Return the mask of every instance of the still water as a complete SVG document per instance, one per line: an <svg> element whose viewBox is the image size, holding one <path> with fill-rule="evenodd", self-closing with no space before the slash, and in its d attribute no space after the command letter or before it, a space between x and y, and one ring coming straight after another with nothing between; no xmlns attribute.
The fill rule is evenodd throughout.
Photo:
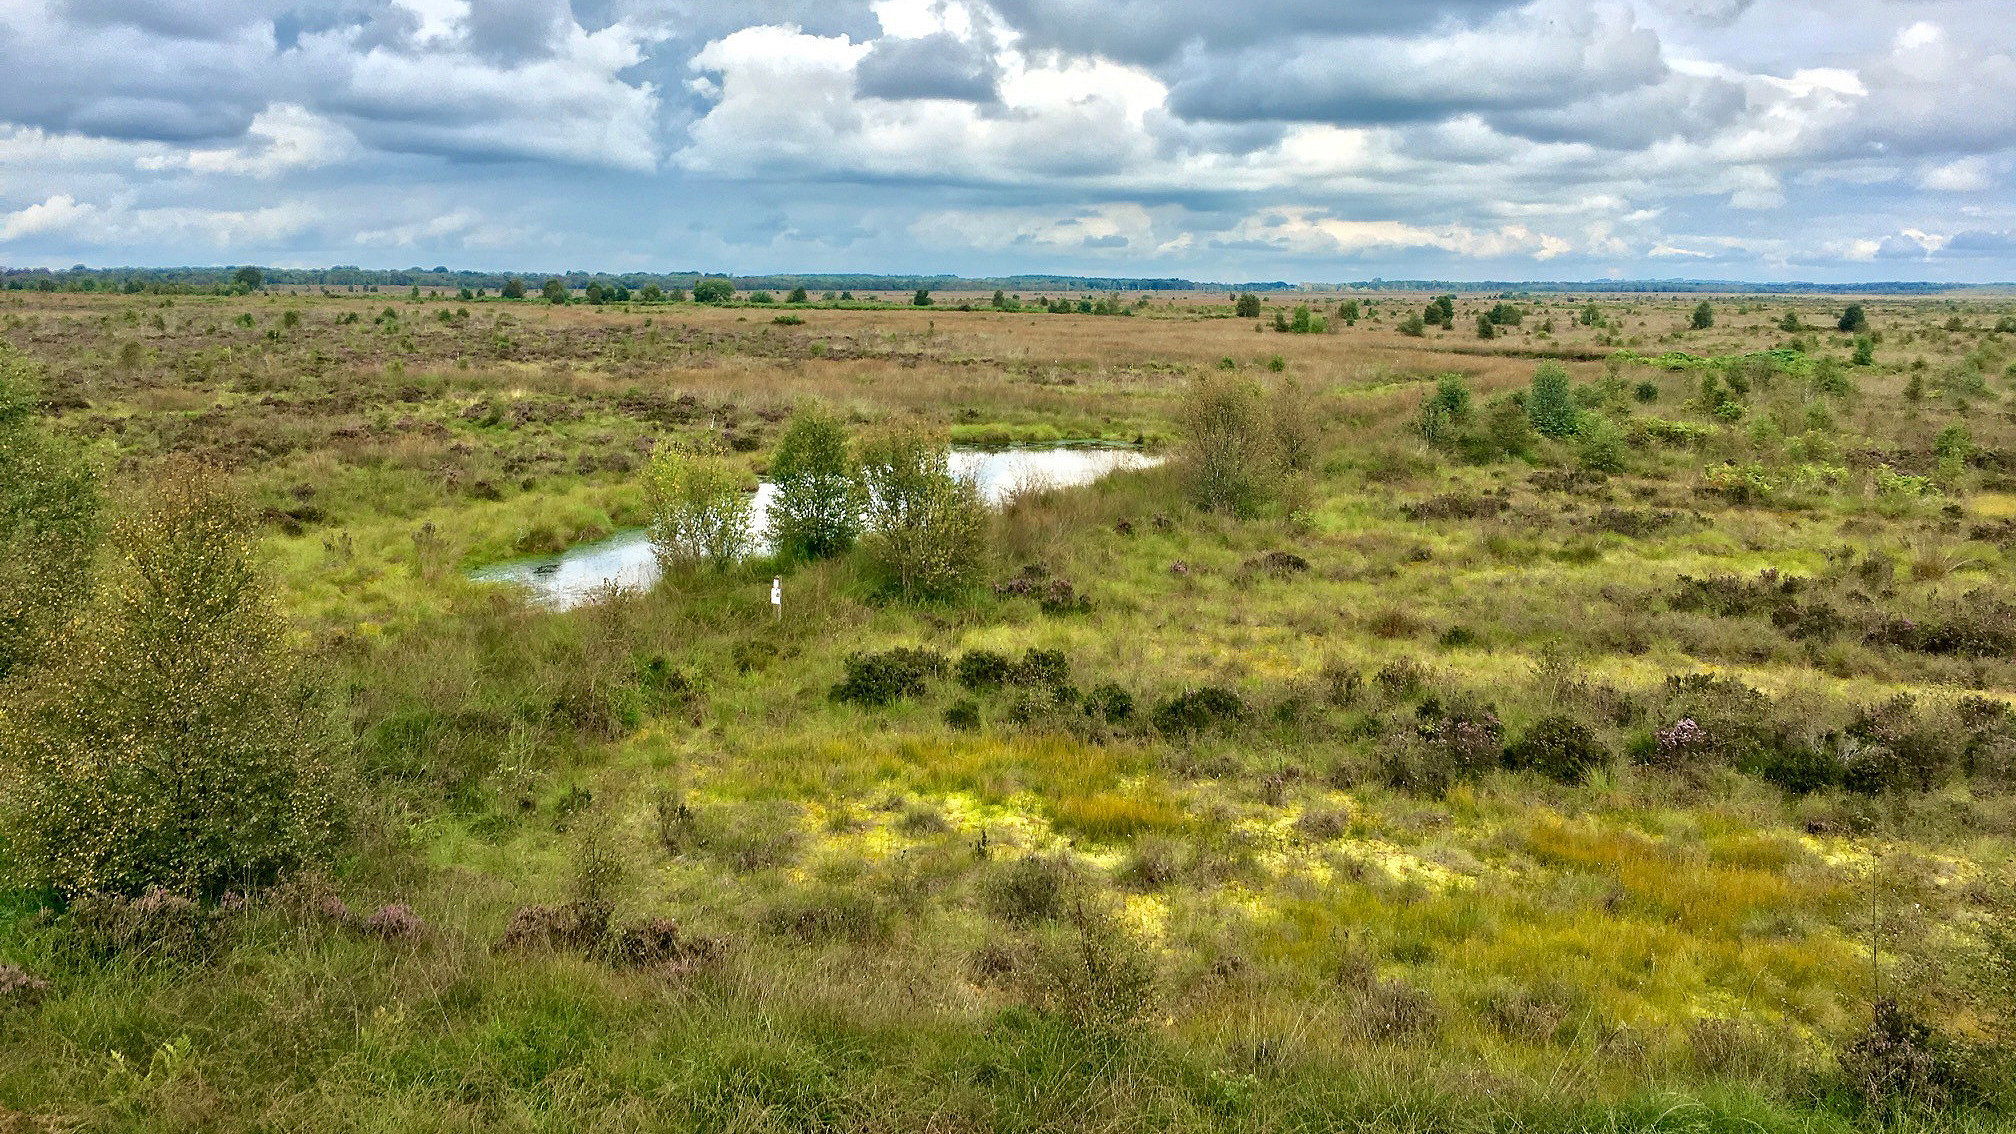
<svg viewBox="0 0 2016 1134"><path fill-rule="evenodd" d="M477 569L469 576L476 581L518 584L531 590L540 603L562 610L587 602L608 585L623 589L646 588L657 579L658 567L645 529L630 529L596 542L578 545L559 554L511 560ZM987 501L996 504L1016 489L1037 484L1066 487L1088 484L1114 471L1152 467L1162 459L1126 449L1075 448L989 452L956 450L950 454L949 465L954 475L974 477ZM768 508L776 487L766 481L759 486L752 504L752 528L759 533L765 529Z"/></svg>

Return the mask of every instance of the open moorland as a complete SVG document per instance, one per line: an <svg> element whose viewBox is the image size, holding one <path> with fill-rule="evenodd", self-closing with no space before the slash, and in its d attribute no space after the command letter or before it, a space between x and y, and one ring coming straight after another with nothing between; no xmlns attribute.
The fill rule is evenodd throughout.
<svg viewBox="0 0 2016 1134"><path fill-rule="evenodd" d="M0 859L0 1131L143 1130L1047 1130L1686 1131L2009 1130L2016 1101L2016 302L1989 297L1224 295L597 303L400 294L94 295L0 291L0 319ZM720 556L670 535L662 581L562 610L468 572L720 507L701 471L746 495L822 435L899 486L906 452L1069 444L1137 448L1164 460L1069 489L1030 480L984 511L949 488L913 528L872 507L860 539Z"/></svg>

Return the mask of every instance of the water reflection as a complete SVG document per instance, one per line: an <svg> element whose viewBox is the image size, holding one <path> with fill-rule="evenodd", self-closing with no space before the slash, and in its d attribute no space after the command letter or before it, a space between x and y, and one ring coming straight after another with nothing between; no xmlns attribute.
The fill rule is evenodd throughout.
<svg viewBox="0 0 2016 1134"><path fill-rule="evenodd" d="M567 609L587 601L607 587L638 589L649 587L658 577L658 567L645 530L631 529L599 541L576 546L556 555L524 558L486 566L469 574L476 581L518 584L531 590L540 603L558 609ZM975 477L984 498L996 504L1018 490L1039 486L1066 487L1088 484L1114 471L1152 467L1162 459L1126 449L1075 448L989 452L955 450L948 461L954 474ZM762 532L776 487L766 481L759 486L752 504L752 527Z"/></svg>

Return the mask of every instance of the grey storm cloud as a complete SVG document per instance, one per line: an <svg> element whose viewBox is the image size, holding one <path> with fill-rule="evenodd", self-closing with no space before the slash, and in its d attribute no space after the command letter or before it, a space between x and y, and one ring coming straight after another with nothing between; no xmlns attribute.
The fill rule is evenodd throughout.
<svg viewBox="0 0 2016 1134"><path fill-rule="evenodd" d="M946 32L915 38L885 38L878 40L856 66L857 89L865 96L889 99L943 98L986 104L995 100L1001 72L993 54L985 45L966 41Z"/></svg>

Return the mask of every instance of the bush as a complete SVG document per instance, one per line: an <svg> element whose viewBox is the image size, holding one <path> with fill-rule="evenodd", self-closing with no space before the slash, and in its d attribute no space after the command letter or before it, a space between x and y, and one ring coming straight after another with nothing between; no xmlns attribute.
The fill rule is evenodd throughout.
<svg viewBox="0 0 2016 1134"><path fill-rule="evenodd" d="M1012 925L1027 926L1060 918L1065 913L1070 898L1079 888L1080 878L1068 860L1060 856L1030 855L1012 861L990 872L981 883L982 904L989 914Z"/></svg>
<svg viewBox="0 0 2016 1134"><path fill-rule="evenodd" d="M834 686L830 694L832 701L879 707L889 705L902 698L923 694L928 679L944 676L948 669L946 658L936 651L903 647L875 654L854 654L846 660L846 678Z"/></svg>
<svg viewBox="0 0 2016 1134"><path fill-rule="evenodd" d="M816 560L840 554L852 546L860 531L860 498L844 425L822 405L808 402L797 407L771 461L769 474L777 489L768 512L768 533L773 550L782 555Z"/></svg>
<svg viewBox="0 0 2016 1134"><path fill-rule="evenodd" d="M0 713L1 832L20 881L70 894L140 894L158 886L204 896L270 883L287 870L332 848L340 811L308 707L313 702L285 645L286 628L272 608L255 564L257 536L246 510L220 475L192 462L170 462L141 506L113 526L113 560L92 606L65 631L46 664L15 687L8 712Z"/></svg>
<svg viewBox="0 0 2016 1134"><path fill-rule="evenodd" d="M644 490L650 519L650 540L659 562L668 571L704 562L723 570L744 556L751 549L751 497L743 491L747 475L724 459L679 451L664 445L654 454L645 474Z"/></svg>
<svg viewBox="0 0 2016 1134"><path fill-rule="evenodd" d="M1526 731L1505 753L1506 764L1515 769L1530 769L1565 785L1582 783L1591 771L1606 764L1611 754L1597 739L1591 730L1572 718L1557 715L1544 718Z"/></svg>
<svg viewBox="0 0 2016 1134"><path fill-rule="evenodd" d="M982 649L976 649L965 652L956 663L955 677L959 684L967 690L979 692L997 689L1009 682L1015 663L1006 655Z"/></svg>
<svg viewBox="0 0 2016 1134"><path fill-rule="evenodd" d="M65 917L81 945L91 953L104 957L185 962L205 958L221 944L222 917L217 910L206 908L193 899L155 887L137 897L98 893L81 895L70 906Z"/></svg>
<svg viewBox="0 0 2016 1134"><path fill-rule="evenodd" d="M735 292L733 284L727 279L716 278L697 280L692 290L692 297L695 302L706 304L716 304L727 303L733 299Z"/></svg>
<svg viewBox="0 0 2016 1134"><path fill-rule="evenodd" d="M1046 650L1033 648L1026 649L1022 658L1011 668L1007 679L1009 683L1024 686L1058 688L1068 685L1070 673L1069 660L1061 650Z"/></svg>
<svg viewBox="0 0 2016 1134"><path fill-rule="evenodd" d="M1875 1003L1871 1026L1838 1054L1837 1063L1850 1089L1868 1108L1885 1114L1906 1107L1930 1110L1941 1109L1949 1100L1958 1075L1950 1054L1936 1041L1929 1025L1894 999L1886 996Z"/></svg>
<svg viewBox="0 0 2016 1134"><path fill-rule="evenodd" d="M866 546L871 558L904 597L915 600L948 598L976 584L986 564L988 521L976 483L949 473L946 442L939 436L914 428L898 428L873 439L862 450L861 471L870 536Z"/></svg>
<svg viewBox="0 0 2016 1134"><path fill-rule="evenodd" d="M1105 683L1094 688L1085 697L1083 707L1087 716L1109 724L1121 724L1131 719L1134 711L1134 699L1129 691L1115 683Z"/></svg>
<svg viewBox="0 0 2016 1134"><path fill-rule="evenodd" d="M585 954L597 948L603 941L608 929L609 908L601 903L576 901L557 906L535 905L520 908L514 912L503 935L493 948L497 952L567 951Z"/></svg>
<svg viewBox="0 0 2016 1134"><path fill-rule="evenodd" d="M1574 435L1580 427L1581 413L1571 395L1567 372L1559 364L1544 363L1536 369L1525 403L1526 412L1533 429L1545 436L1558 438Z"/></svg>
<svg viewBox="0 0 2016 1134"><path fill-rule="evenodd" d="M979 703L971 699L962 699L947 708L942 716L945 724L956 731L967 732L977 731L981 726L981 715Z"/></svg>
<svg viewBox="0 0 2016 1134"><path fill-rule="evenodd" d="M99 498L96 478L80 456L46 435L39 427L31 364L12 350L0 345L0 678L34 657L89 594L92 555L98 528Z"/></svg>
<svg viewBox="0 0 2016 1134"><path fill-rule="evenodd" d="M1277 456L1266 402L1259 387L1234 377L1215 372L1195 380L1186 393L1179 411L1186 439L1179 458L1192 502L1200 509L1244 516L1253 514L1272 497L1276 483Z"/></svg>
<svg viewBox="0 0 2016 1134"><path fill-rule="evenodd" d="M1154 727L1165 734L1178 735L1193 735L1221 726L1233 725L1244 722L1251 715L1248 706L1236 693L1219 686L1203 686L1164 700L1155 707L1151 717Z"/></svg>

